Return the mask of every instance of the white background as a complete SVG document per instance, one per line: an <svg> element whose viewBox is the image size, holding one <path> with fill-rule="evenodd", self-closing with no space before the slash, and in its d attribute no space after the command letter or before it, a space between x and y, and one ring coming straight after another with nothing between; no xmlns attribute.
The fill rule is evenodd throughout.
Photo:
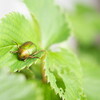
<svg viewBox="0 0 100 100"><path fill-rule="evenodd" d="M23 0L0 0L0 19L2 17L6 14L12 11L18 11L22 13L27 15L28 11L26 7L22 1ZM82 2L90 4L88 5L95 4L95 1L97 0L56 0L58 3L59 4L63 6L65 8L69 9L73 9L74 8L74 4L77 2Z"/></svg>

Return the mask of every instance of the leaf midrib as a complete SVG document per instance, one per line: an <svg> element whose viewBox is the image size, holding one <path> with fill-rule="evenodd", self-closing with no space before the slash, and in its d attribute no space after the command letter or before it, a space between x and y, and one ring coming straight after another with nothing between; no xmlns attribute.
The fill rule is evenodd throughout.
<svg viewBox="0 0 100 100"><path fill-rule="evenodd" d="M0 49L7 48L14 46L17 46L15 45L6 45L8 46L4 46L0 47Z"/></svg>

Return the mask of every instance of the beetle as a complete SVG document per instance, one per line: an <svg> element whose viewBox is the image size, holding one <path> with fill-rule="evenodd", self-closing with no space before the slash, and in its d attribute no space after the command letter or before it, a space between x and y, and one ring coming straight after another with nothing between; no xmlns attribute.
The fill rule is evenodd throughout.
<svg viewBox="0 0 100 100"><path fill-rule="evenodd" d="M18 50L16 51L9 51L12 53L17 53L18 57L18 59L24 61L29 58L38 58L40 57L36 57L34 56L40 52L40 51L37 51L37 47L36 46L33 42L29 41L28 41L24 43L20 46L18 46L19 45L15 42L17 45L17 46ZM44 50L40 50L42 51Z"/></svg>

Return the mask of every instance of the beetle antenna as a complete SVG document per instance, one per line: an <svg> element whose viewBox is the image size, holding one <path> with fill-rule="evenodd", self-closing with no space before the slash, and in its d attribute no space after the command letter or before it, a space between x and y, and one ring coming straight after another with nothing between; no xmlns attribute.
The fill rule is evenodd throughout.
<svg viewBox="0 0 100 100"><path fill-rule="evenodd" d="M12 40L17 46L18 49L19 47L19 46L17 42Z"/></svg>

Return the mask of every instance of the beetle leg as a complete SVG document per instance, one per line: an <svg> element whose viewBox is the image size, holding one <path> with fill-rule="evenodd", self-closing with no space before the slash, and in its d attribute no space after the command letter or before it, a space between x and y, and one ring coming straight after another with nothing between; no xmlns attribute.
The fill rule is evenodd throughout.
<svg viewBox="0 0 100 100"><path fill-rule="evenodd" d="M24 62L29 58L40 58L38 57L29 56L29 57L23 60Z"/></svg>
<svg viewBox="0 0 100 100"><path fill-rule="evenodd" d="M10 53L18 53L18 51L10 51Z"/></svg>
<svg viewBox="0 0 100 100"><path fill-rule="evenodd" d="M40 58L38 57L30 56L27 58Z"/></svg>
<svg viewBox="0 0 100 100"><path fill-rule="evenodd" d="M25 62L27 59L22 60Z"/></svg>
<svg viewBox="0 0 100 100"><path fill-rule="evenodd" d="M32 55L35 55L45 50L41 50L36 52Z"/></svg>

